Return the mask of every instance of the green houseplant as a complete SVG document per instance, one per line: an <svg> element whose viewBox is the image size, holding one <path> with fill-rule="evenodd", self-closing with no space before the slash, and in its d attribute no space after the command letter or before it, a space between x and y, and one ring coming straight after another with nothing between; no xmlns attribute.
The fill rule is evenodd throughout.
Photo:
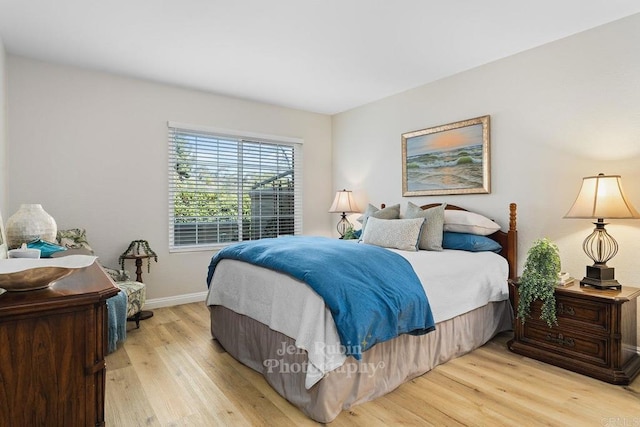
<svg viewBox="0 0 640 427"><path fill-rule="evenodd" d="M344 236L341 238L345 240L351 240L356 239L359 237L358 236L355 229L354 230L353 226L349 226L345 232Z"/></svg>
<svg viewBox="0 0 640 427"><path fill-rule="evenodd" d="M526 319L530 317L531 304L539 299L542 303L540 319L546 321L550 327L557 324L555 292L555 287L558 281L561 265L558 247L550 240L544 238L535 241L528 251L523 273L519 281L518 292L519 297L517 311L517 317L524 323Z"/></svg>

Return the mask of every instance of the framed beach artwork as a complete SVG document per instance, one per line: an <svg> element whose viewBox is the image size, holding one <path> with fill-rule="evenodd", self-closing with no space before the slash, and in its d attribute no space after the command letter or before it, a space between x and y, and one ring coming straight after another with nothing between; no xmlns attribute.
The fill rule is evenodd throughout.
<svg viewBox="0 0 640 427"><path fill-rule="evenodd" d="M490 193L490 115L402 134L402 187L403 196L413 196Z"/></svg>

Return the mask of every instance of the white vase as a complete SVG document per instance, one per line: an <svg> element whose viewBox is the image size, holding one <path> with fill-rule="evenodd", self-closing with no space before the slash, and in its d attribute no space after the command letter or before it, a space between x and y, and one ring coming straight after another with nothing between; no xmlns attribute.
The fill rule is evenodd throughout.
<svg viewBox="0 0 640 427"><path fill-rule="evenodd" d="M23 243L27 243L39 239L49 242L55 242L57 233L57 225L53 217L46 212L40 204L22 204L19 210L8 219L5 225L7 242L10 249L20 247Z"/></svg>

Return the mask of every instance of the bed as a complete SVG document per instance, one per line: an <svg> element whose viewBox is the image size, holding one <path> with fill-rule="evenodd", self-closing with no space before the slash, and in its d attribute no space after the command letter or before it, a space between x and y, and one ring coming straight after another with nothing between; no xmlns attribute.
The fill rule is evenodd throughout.
<svg viewBox="0 0 640 427"><path fill-rule="evenodd" d="M207 302L210 312L212 336L237 360L262 374L270 385L281 395L311 418L322 423L331 422L341 411L388 393L404 383L431 370L436 366L467 353L483 345L499 332L512 329L513 313L506 279L516 276L517 257L516 204L509 206L509 226L506 232L499 230L488 236L502 247L497 257L494 252L471 252L456 250L407 252L391 249L409 261L423 283L430 302L435 322L435 331L420 335L402 334L392 339L378 343L354 356L342 343L330 310L325 306L322 298L304 283L286 274L234 259L224 259L218 262L212 277ZM459 206L447 205L446 210L469 212ZM480 294L480 302L469 300L474 293ZM438 205L431 204L420 207L426 210ZM458 277L453 277L450 270L456 270Z"/></svg>

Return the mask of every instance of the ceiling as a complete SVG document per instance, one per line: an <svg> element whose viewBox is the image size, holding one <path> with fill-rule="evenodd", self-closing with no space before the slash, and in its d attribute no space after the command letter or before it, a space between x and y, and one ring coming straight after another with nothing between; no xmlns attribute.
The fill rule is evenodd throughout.
<svg viewBox="0 0 640 427"><path fill-rule="evenodd" d="M8 53L17 55L124 75L288 107L326 114L338 113L567 36L639 12L640 2L636 0L547 0L525 1L503 0L109 0L0 0L0 36Z"/></svg>

